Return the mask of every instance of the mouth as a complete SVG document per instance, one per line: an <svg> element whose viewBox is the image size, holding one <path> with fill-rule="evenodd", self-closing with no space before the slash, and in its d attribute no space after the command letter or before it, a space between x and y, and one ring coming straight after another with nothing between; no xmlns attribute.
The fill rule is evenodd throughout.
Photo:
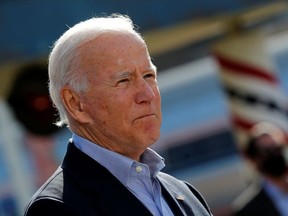
<svg viewBox="0 0 288 216"><path fill-rule="evenodd" d="M151 117L155 117L157 115L153 114L145 114L147 115L143 115L138 117L133 120L133 122L138 120Z"/></svg>

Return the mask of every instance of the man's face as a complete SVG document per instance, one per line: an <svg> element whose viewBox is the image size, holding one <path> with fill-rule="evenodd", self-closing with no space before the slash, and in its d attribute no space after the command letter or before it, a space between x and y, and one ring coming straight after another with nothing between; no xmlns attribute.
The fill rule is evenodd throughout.
<svg viewBox="0 0 288 216"><path fill-rule="evenodd" d="M156 141L159 137L162 117L161 112L161 102L160 95L156 78L156 69L152 63L145 44L139 37L131 34L118 34L113 36L105 34L97 38L82 45L80 49L82 72L87 73L90 83L90 87L87 92L81 94L81 98L83 109L88 115L90 119L89 123L85 125L87 138L109 149L130 157L139 157L138 153L142 153L145 149Z"/></svg>

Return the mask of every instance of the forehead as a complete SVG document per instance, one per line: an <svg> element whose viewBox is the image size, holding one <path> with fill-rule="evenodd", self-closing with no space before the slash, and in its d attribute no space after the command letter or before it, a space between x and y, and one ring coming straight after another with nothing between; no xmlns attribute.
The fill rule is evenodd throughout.
<svg viewBox="0 0 288 216"><path fill-rule="evenodd" d="M93 39L83 44L79 48L79 54L82 68L91 69L95 70L96 69L110 68L131 66L132 64L136 64L140 67L151 67L151 62L147 47L143 39L138 35L134 34L127 32L129 33L104 33Z"/></svg>
<svg viewBox="0 0 288 216"><path fill-rule="evenodd" d="M90 54L96 54L101 55L106 54L104 55L110 54L117 53L117 51L125 49L128 50L142 47L142 49L147 49L144 41L140 36L135 33L129 32L105 32L90 40L80 45L79 48L81 55Z"/></svg>

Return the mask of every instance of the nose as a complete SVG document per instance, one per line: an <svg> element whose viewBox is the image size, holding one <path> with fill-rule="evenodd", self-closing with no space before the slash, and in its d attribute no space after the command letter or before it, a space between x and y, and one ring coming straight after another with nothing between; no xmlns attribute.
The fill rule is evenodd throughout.
<svg viewBox="0 0 288 216"><path fill-rule="evenodd" d="M156 98L156 94L157 92L155 90L156 88L158 92L157 86L151 84L144 79L140 79L142 80L138 82L140 83L136 86L136 103L140 104L143 103L149 103L155 99Z"/></svg>

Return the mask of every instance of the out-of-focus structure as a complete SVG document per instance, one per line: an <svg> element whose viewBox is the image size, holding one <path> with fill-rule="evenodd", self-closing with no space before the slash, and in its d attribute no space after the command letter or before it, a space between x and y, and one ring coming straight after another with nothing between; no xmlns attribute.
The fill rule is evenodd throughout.
<svg viewBox="0 0 288 216"><path fill-rule="evenodd" d="M251 124L265 117L280 122L285 128L287 124L286 99L288 91L288 5L286 1L259 0L247 1L221 1L216 3L210 0L204 1L184 1L178 4L173 1L148 1L135 3L131 1L76 1L40 1L32 0L28 2L17 0L0 2L0 15L3 28L0 37L0 117L0 145L0 215L19 215L28 198L36 188L31 182L35 182L35 174L38 168L33 163L32 156L26 142L20 143L26 130L6 103L14 81L20 76L22 69L32 64L46 66L49 49L55 39L70 26L83 19L103 13L109 14L115 12L127 14L139 25L146 41L154 62L158 66L159 76L159 85L162 96L163 122L161 139L153 146L166 160L166 170L181 179L189 181L198 188L207 200L215 216L224 216L229 214L230 203L247 185L253 176L239 153L239 143L238 136L234 136L239 128L235 117L247 120ZM47 142L54 148L55 159L51 154L52 161L60 164L62 154L67 146L59 146L58 141L70 136L69 130L64 129L53 135L53 142L34 137L32 143ZM36 144L38 157L43 149ZM261 40L253 39L256 34Z"/></svg>

